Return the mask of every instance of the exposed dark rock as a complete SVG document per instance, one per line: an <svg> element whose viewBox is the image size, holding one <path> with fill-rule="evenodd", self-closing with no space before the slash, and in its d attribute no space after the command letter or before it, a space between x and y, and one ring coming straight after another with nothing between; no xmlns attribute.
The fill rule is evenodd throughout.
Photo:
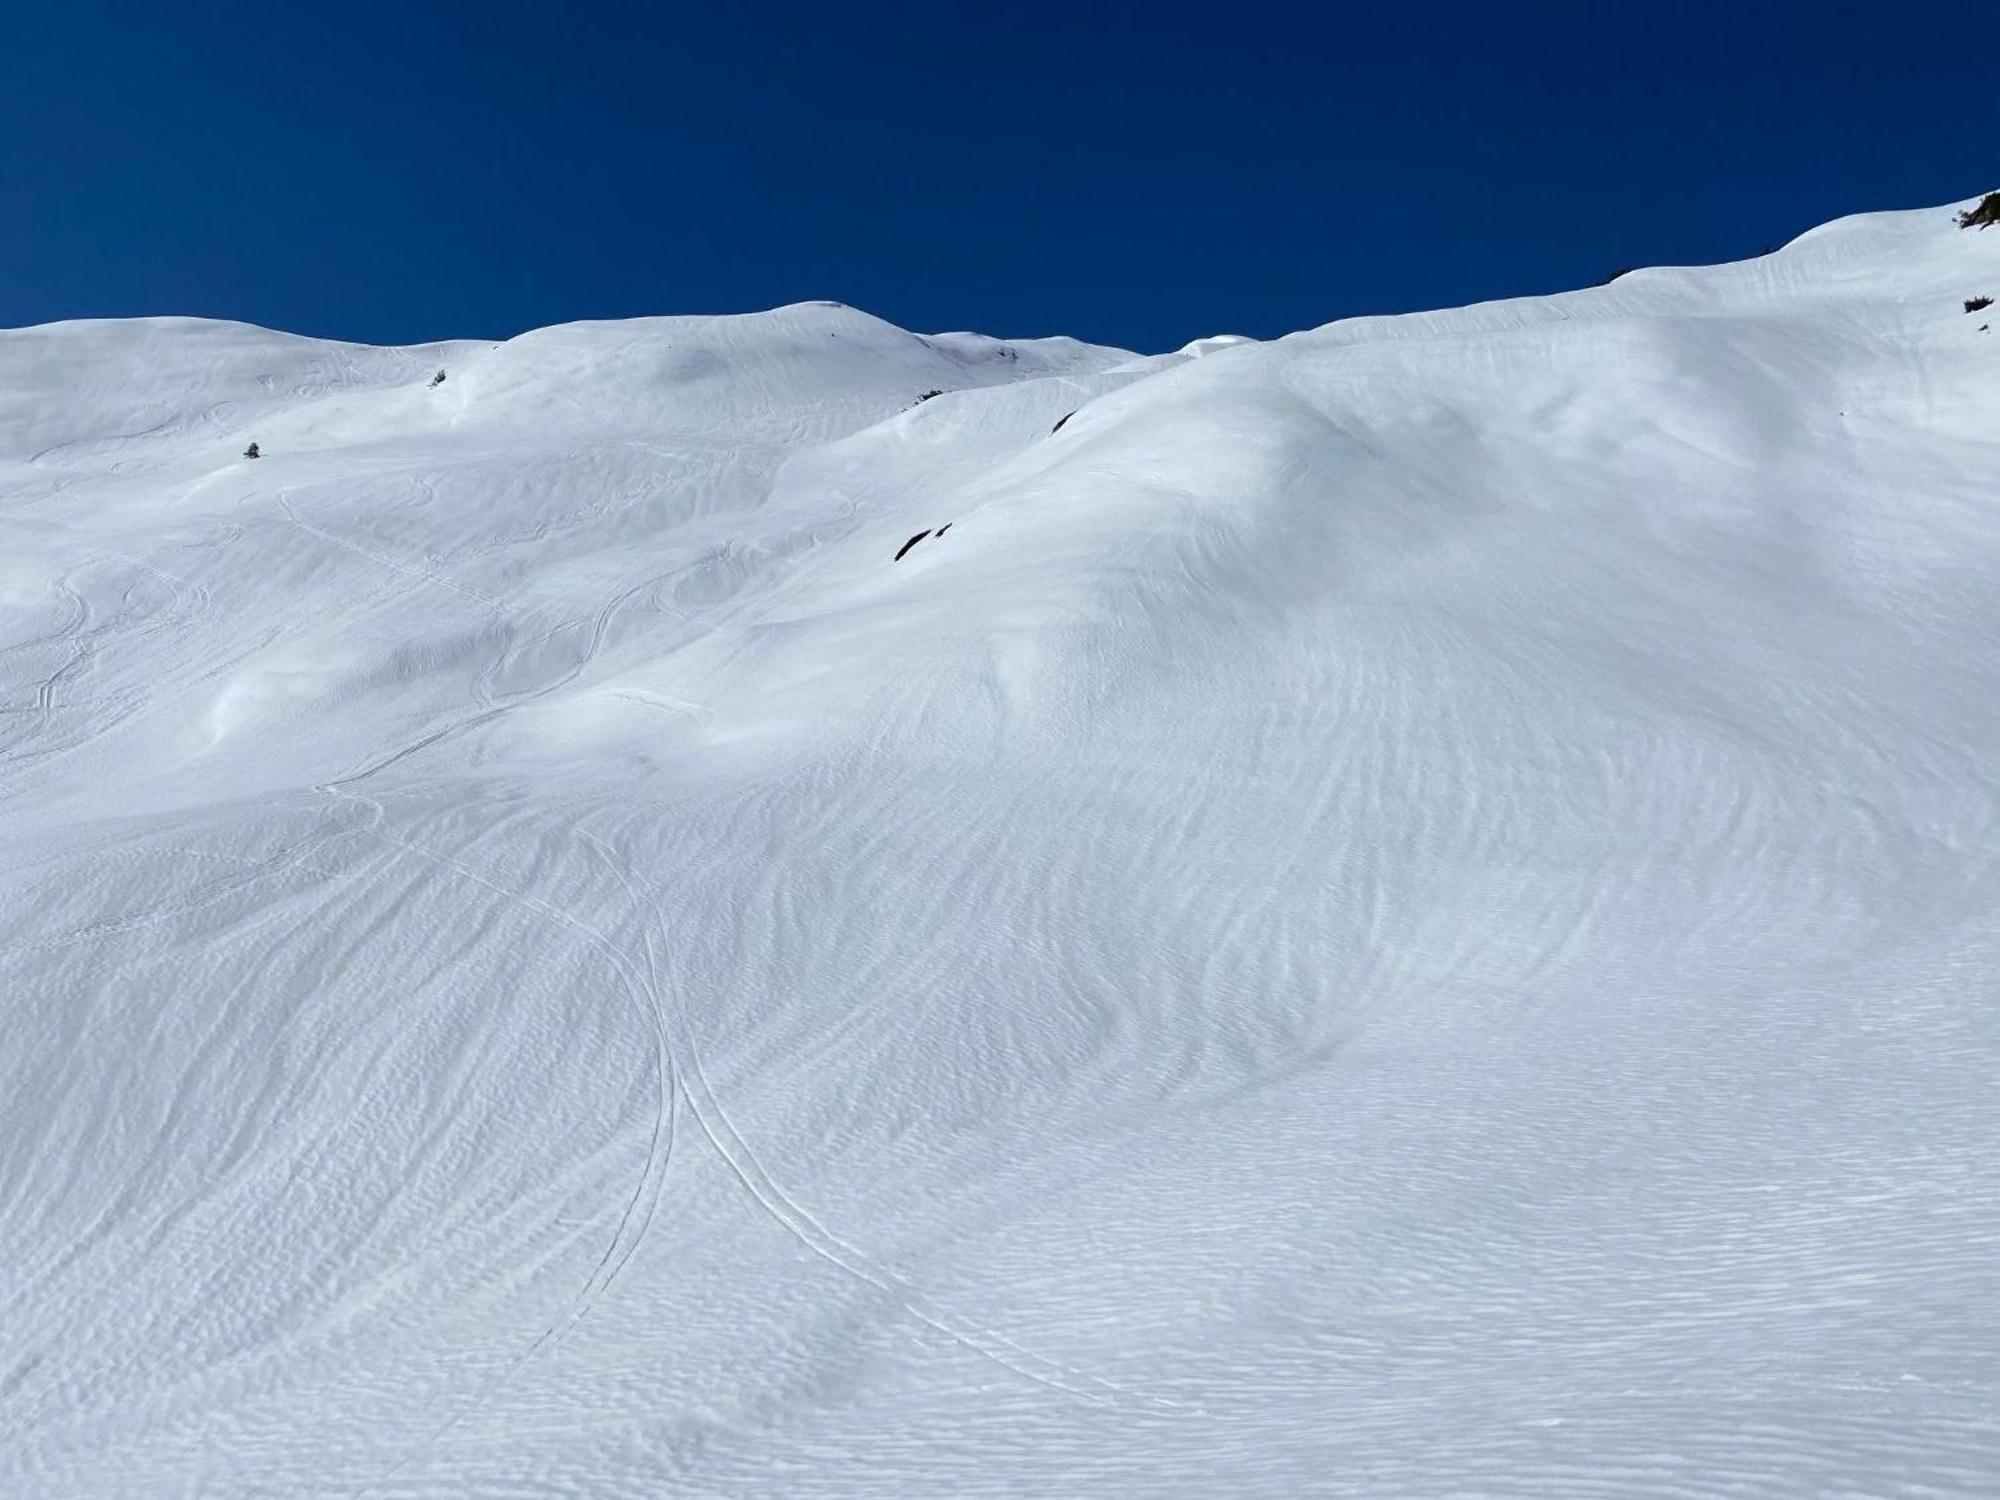
<svg viewBox="0 0 2000 1500"><path fill-rule="evenodd" d="M1992 224L2000 223L2000 190L1985 195L1977 206L1958 215L1956 221L1960 228L1984 228Z"/></svg>

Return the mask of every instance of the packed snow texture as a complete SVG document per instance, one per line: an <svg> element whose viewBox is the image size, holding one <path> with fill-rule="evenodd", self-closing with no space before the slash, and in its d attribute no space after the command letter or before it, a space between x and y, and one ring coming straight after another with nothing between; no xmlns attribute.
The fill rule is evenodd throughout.
<svg viewBox="0 0 2000 1500"><path fill-rule="evenodd" d="M1637 271L1599 289L1139 356L1067 341L914 336L842 305L554 327L513 339L388 350L178 318L65 324L0 333L0 1485L11 1496L1988 1496L2000 1492L2000 340L1962 302L2000 289L2000 241L1937 210L1849 218L1745 264Z"/></svg>

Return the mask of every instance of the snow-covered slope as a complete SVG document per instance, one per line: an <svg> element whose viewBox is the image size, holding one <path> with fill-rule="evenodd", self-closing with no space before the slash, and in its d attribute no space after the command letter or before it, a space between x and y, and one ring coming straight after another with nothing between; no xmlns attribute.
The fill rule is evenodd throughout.
<svg viewBox="0 0 2000 1500"><path fill-rule="evenodd" d="M2000 823L2000 340L1961 301L2000 290L2000 242L1932 210L1848 219L1740 266L1638 272L1597 290L1138 357L1070 342L914 336L842 306L551 328L510 341L374 350L182 319L60 325L0 334L0 1484L6 1496L1985 1495L2000 1490Z"/></svg>

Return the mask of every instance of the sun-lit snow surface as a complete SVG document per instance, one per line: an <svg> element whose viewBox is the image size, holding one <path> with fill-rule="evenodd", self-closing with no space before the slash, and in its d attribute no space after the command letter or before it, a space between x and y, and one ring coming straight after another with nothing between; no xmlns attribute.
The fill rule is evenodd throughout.
<svg viewBox="0 0 2000 1500"><path fill-rule="evenodd" d="M1064 341L917 338L843 306L552 328L506 342L374 350L191 320L71 324L0 334L0 1487L7 1496L1990 1495L2000 1490L2000 341L1961 300L2000 291L2000 235L1962 231L1940 210L1843 220L1754 263L1633 273L1602 289L1140 358Z"/></svg>

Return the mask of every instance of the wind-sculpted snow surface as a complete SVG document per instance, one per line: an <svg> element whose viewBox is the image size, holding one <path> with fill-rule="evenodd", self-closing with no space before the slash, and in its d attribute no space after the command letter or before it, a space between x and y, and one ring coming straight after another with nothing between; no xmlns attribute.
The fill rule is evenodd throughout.
<svg viewBox="0 0 2000 1500"><path fill-rule="evenodd" d="M0 1486L5 1496L1990 1495L2000 1491L2000 781L2000 340L1960 306L2000 285L2000 243L1934 211L1843 220L1753 263L1629 274L1604 289L1139 357L1069 342L915 337L841 306L553 328L510 341L374 350L188 320L70 324L0 334Z"/></svg>

